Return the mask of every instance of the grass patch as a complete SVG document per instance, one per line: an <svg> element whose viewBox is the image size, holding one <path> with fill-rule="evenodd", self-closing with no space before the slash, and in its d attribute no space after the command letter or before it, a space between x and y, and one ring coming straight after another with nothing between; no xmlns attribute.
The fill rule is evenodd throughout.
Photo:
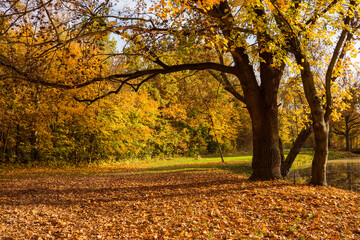
<svg viewBox="0 0 360 240"><path fill-rule="evenodd" d="M116 162L112 161L105 161L97 163L93 163L86 165L77 166L71 165L64 165L61 167L57 167L42 165L31 164L21 165L0 165L0 175L16 175L39 174L95 174L110 173L133 172L163 172L186 171L213 170L227 170L236 173L241 173L247 175L251 174L251 167L250 165L252 156L230 156L228 157L224 157L225 163L222 163L220 157L187 158L155 159L151 161L147 160L142 160L120 161Z"/></svg>
<svg viewBox="0 0 360 240"><path fill-rule="evenodd" d="M109 160L87 164L78 165L64 164L49 164L38 162L26 164L14 164L0 165L0 175L9 175L14 174L18 175L25 174L96 174L107 173L130 172L163 172L203 170L215 169L226 170L235 173L239 173L249 175L251 171L250 167L252 158L251 155L232 155L224 157L225 164L221 163L221 157L207 156L198 158L190 157L182 157L155 159L147 159L145 160L133 159L118 161L113 161ZM292 170L310 167L313 158L314 152L307 149L299 153L291 169ZM329 159L339 159L344 158L359 157L360 155L349 152L337 151L329 151ZM287 149L284 153L288 153Z"/></svg>
<svg viewBox="0 0 360 240"><path fill-rule="evenodd" d="M230 162L226 163L199 163L195 164L175 165L171 165L155 167L139 169L138 171L143 172L163 172L196 171L200 171L205 170L203 171L212 170L221 170L228 171L233 173L240 174L248 176L250 176L251 172L251 166L249 162Z"/></svg>
<svg viewBox="0 0 360 240"><path fill-rule="evenodd" d="M200 158L177 158L161 160L155 160L155 161L143 164L140 164L140 166L149 167L161 167L170 165L172 166L177 165L198 164L218 163L222 162L220 157L202 157ZM224 157L224 161L227 162L251 162L252 156L232 156L228 157Z"/></svg>
<svg viewBox="0 0 360 240"><path fill-rule="evenodd" d="M309 151L305 151L300 153L299 153L296 158L291 168L291 170L298 169L306 168L311 166L312 161L314 153Z"/></svg>

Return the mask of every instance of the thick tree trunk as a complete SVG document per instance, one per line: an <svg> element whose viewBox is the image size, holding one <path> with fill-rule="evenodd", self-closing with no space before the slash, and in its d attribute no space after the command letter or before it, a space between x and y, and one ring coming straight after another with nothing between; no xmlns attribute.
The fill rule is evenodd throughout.
<svg viewBox="0 0 360 240"><path fill-rule="evenodd" d="M273 132L269 132L267 133L264 132L260 133L255 133L253 143L254 148L253 151L252 168L253 172L249 180L269 180L274 179L281 178L281 173L280 169L281 163L281 152L279 146L279 142L277 134ZM277 138L277 143L275 142Z"/></svg>
<svg viewBox="0 0 360 240"><path fill-rule="evenodd" d="M280 143L278 123L278 109L276 104L274 104L270 107L266 107L266 105L263 101L264 105L263 106L250 113L252 119L253 143L253 151L252 168L253 172L249 180L269 180L274 179L281 178L281 163L282 153L280 147Z"/></svg>
<svg viewBox="0 0 360 240"><path fill-rule="evenodd" d="M279 84L286 64L277 67L274 63L275 58L272 52L266 52L267 47L266 40L268 39L266 31L260 31L257 34L257 42L264 51L260 51L259 56L261 59L259 68L260 72L260 78L258 79L257 75L246 49L243 47L236 46L235 42L231 41L228 44L234 60L234 67L237 69L235 74L239 80L243 91L243 97L238 94L234 94L235 90L230 82L225 79L222 83L226 89L241 101L245 103L250 115L252 121L253 143L253 155L252 166L253 172L250 178L252 180L268 180L281 178L281 154L279 141L277 96ZM212 17L219 20L220 27L223 33L229 40L233 39L237 31L232 31L235 18L232 14L230 7L227 1L220 1L220 4L214 6L208 13ZM256 13L259 18L266 15L265 10L260 7L258 7Z"/></svg>

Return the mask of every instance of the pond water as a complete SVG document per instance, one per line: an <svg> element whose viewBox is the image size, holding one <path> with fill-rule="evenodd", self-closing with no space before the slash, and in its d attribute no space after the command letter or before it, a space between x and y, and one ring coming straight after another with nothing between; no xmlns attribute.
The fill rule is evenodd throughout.
<svg viewBox="0 0 360 240"><path fill-rule="evenodd" d="M355 160L332 160L328 161L327 168L327 179L328 185L344 189L349 190L360 192L360 160L359 159ZM297 183L309 182L311 175L311 167L303 169L291 171L288 176L287 179Z"/></svg>

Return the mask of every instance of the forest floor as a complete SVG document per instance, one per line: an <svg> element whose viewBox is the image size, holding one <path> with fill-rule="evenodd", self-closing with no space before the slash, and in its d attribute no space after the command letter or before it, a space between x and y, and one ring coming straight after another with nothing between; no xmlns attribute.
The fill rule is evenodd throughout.
<svg viewBox="0 0 360 240"><path fill-rule="evenodd" d="M170 171L138 172L129 172L56 173L0 174L0 240L19 239L360 239L360 194L331 187L316 187L304 185L295 185L285 181L253 182L248 181L246 174L233 171L235 164L224 164L223 170L208 164L209 168L197 169L174 169ZM242 171L248 171L245 166Z"/></svg>

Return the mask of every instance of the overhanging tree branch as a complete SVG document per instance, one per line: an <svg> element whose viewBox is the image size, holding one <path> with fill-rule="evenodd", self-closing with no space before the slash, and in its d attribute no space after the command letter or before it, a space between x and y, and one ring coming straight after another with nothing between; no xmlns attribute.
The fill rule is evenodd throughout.
<svg viewBox="0 0 360 240"><path fill-rule="evenodd" d="M155 74L167 74L172 73L189 70L214 70L218 71L232 74L236 74L236 69L233 67L220 64L211 62L204 62L206 63L184 64L169 66L167 68L161 69L150 69L131 73L115 74L108 77L106 78L113 79L126 79L127 81L141 77L150 75Z"/></svg>
<svg viewBox="0 0 360 240"><path fill-rule="evenodd" d="M227 73L233 74L237 73L233 67L224 65L217 63L209 62L190 64L184 64L169 66L165 68L161 69L151 69L139 71L131 73L114 74L106 77L102 77L94 78L88 81L78 84L71 85L52 82L47 81L38 76L19 70L16 66L12 65L7 59L6 56L0 55L0 66L2 66L8 70L13 72L16 76L21 76L23 80L28 82L35 83L50 87L66 89L75 89L84 87L100 81L115 81L129 85L136 91L137 91L142 84L160 74L166 74L190 70L214 70ZM134 79L142 78L143 77L147 77L139 83L131 83L130 81Z"/></svg>

